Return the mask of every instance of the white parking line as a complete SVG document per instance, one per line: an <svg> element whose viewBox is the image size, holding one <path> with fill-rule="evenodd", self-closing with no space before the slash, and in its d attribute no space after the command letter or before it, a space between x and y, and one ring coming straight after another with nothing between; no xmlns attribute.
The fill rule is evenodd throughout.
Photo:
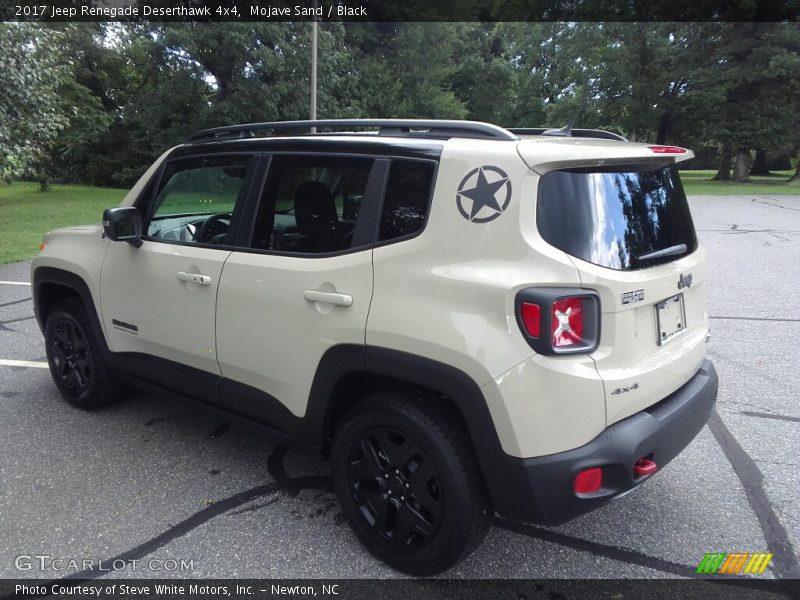
<svg viewBox="0 0 800 600"><path fill-rule="evenodd" d="M29 282L25 282L5 281L0 281L0 284L9 285L11 285L30 286L32 284Z"/></svg>
<svg viewBox="0 0 800 600"><path fill-rule="evenodd" d="M45 369L49 368L48 362L36 361L15 360L5 359L0 359L0 366L22 367L35 368L41 368Z"/></svg>

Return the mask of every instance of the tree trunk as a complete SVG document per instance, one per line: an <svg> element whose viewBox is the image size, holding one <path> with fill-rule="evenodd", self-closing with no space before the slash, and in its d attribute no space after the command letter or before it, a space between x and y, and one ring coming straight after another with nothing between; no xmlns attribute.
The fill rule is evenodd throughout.
<svg viewBox="0 0 800 600"><path fill-rule="evenodd" d="M725 181L729 181L731 178L731 167L733 158L732 145L730 142L723 143L721 151L720 164L718 171L712 180Z"/></svg>
<svg viewBox="0 0 800 600"><path fill-rule="evenodd" d="M49 177L48 173L45 169L41 169L38 174L37 178L39 182L40 188L40 192L48 192L50 188Z"/></svg>
<svg viewBox="0 0 800 600"><path fill-rule="evenodd" d="M769 159L767 162L767 168L771 171L790 170L792 169L791 154L787 152L775 155L770 155Z"/></svg>
<svg viewBox="0 0 800 600"><path fill-rule="evenodd" d="M751 175L770 175L770 172L767 166L767 159L766 151L762 149L757 149L753 166L750 172Z"/></svg>
<svg viewBox="0 0 800 600"><path fill-rule="evenodd" d="M752 159L749 150L745 148L740 148L737 153L736 160L734 166L734 181L739 182L748 182L750 179L750 172L752 165Z"/></svg>
<svg viewBox="0 0 800 600"><path fill-rule="evenodd" d="M790 179L789 181L800 181L800 161L798 161L798 164L795 173Z"/></svg>

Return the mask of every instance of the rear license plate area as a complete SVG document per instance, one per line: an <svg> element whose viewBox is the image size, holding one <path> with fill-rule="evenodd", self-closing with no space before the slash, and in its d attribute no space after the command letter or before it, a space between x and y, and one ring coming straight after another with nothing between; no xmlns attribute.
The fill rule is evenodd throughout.
<svg viewBox="0 0 800 600"><path fill-rule="evenodd" d="M686 330L686 324L684 300L684 295L680 293L656 304L656 313L658 344L663 345Z"/></svg>

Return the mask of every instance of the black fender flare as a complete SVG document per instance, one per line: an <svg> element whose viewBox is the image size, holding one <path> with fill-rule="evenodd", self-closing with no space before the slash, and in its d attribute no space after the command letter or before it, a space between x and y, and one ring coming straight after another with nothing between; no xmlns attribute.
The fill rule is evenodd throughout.
<svg viewBox="0 0 800 600"><path fill-rule="evenodd" d="M312 386L305 418L306 432L323 441L327 426L326 421L335 384L347 374L360 371L366 374L385 376L435 391L447 397L456 405L466 425L484 480L495 508L502 512L510 499L504 491L506 482L517 474L510 471L512 459L503 449L486 400L478 384L464 372L450 365L428 358L397 350L373 346L343 345L330 348L321 359Z"/></svg>
<svg viewBox="0 0 800 600"><path fill-rule="evenodd" d="M43 296L43 284L50 283L71 289L79 296L87 312L93 333L100 344L103 352L107 354L109 353L99 316L97 312L94 300L88 285L82 277L72 272L53 267L38 267L33 271L32 292L35 316L40 329L44 332L46 321L43 308L49 309L49 304Z"/></svg>

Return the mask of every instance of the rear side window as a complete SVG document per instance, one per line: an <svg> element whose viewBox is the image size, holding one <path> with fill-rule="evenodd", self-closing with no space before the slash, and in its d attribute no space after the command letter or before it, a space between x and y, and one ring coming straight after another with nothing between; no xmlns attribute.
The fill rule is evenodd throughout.
<svg viewBox="0 0 800 600"><path fill-rule="evenodd" d="M307 254L316 254L343 251L351 248L356 224L374 161L370 158L317 155L276 155L272 159L256 219L252 246L258 249Z"/></svg>
<svg viewBox="0 0 800 600"><path fill-rule="evenodd" d="M435 169L433 162L398 159L392 159L384 197L379 236L379 242L413 235L422 230L428 215Z"/></svg>
<svg viewBox="0 0 800 600"><path fill-rule="evenodd" d="M576 169L547 172L541 179L537 209L537 226L542 237L550 244L575 257L597 265L617 270L635 270L673 261L694 251L698 245L688 205L677 170L674 166Z"/></svg>

